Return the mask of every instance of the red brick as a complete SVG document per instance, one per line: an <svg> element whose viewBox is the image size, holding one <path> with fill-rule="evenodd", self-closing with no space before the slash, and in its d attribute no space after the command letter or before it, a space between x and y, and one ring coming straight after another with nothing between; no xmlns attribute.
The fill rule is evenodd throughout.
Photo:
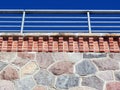
<svg viewBox="0 0 120 90"><path fill-rule="evenodd" d="M100 52L104 52L104 38L103 37L99 37L99 50Z"/></svg>

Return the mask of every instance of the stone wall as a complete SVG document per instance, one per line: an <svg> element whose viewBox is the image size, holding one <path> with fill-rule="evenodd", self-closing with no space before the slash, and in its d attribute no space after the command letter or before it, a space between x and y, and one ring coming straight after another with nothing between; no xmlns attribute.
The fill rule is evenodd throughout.
<svg viewBox="0 0 120 90"><path fill-rule="evenodd" d="M119 70L120 64L119 66L120 58L120 53L75 53L55 52L48 53L42 52L0 52L0 90L120 90L120 68Z"/></svg>

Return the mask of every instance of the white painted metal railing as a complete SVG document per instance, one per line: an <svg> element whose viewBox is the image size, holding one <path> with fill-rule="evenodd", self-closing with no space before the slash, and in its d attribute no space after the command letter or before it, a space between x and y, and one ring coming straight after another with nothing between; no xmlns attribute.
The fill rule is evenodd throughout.
<svg viewBox="0 0 120 90"><path fill-rule="evenodd" d="M63 32L68 33L66 32L79 33L120 33L120 10L0 10L0 33L6 32L11 33L32 33L49 32L47 33L56 32Z"/></svg>

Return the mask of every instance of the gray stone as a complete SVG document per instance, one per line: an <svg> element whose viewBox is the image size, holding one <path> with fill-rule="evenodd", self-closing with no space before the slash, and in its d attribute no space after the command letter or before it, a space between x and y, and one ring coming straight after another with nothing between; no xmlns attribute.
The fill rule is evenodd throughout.
<svg viewBox="0 0 120 90"><path fill-rule="evenodd" d="M109 81L114 80L113 73L112 71L100 71L102 72L97 72L96 75L100 78L105 81Z"/></svg>
<svg viewBox="0 0 120 90"><path fill-rule="evenodd" d="M54 62L53 58L52 53L37 53L36 58L40 68L45 69Z"/></svg>
<svg viewBox="0 0 120 90"><path fill-rule="evenodd" d="M84 53L83 56L83 58L90 58L88 59L97 58L103 58L107 57L107 54L105 53Z"/></svg>
<svg viewBox="0 0 120 90"><path fill-rule="evenodd" d="M68 53L68 57L69 59L68 60L73 62L77 62L83 60L83 53Z"/></svg>
<svg viewBox="0 0 120 90"><path fill-rule="evenodd" d="M82 80L82 85L84 86L93 87L91 88L96 88L98 90L103 90L103 88L104 82L102 80L95 76L91 76L87 77L84 77Z"/></svg>
<svg viewBox="0 0 120 90"><path fill-rule="evenodd" d="M108 60L101 59L103 60L94 60L93 62L98 66L99 70L104 70L102 71L107 70L115 70L119 69L119 63L117 61L110 59L106 59Z"/></svg>
<svg viewBox="0 0 120 90"><path fill-rule="evenodd" d="M68 53L62 52L55 52L54 54L53 52L53 57L55 61L68 61L77 62L81 60L83 60L83 53L72 53L66 52Z"/></svg>
<svg viewBox="0 0 120 90"><path fill-rule="evenodd" d="M68 89L71 90L96 90L96 89L89 87L81 86L83 87L75 87Z"/></svg>
<svg viewBox="0 0 120 90"><path fill-rule="evenodd" d="M115 60L120 61L120 53L110 53L109 56L110 58Z"/></svg>
<svg viewBox="0 0 120 90"><path fill-rule="evenodd" d="M114 72L115 76L115 79L119 81L120 81L120 71L116 71Z"/></svg>
<svg viewBox="0 0 120 90"><path fill-rule="evenodd" d="M0 90L16 90L14 88L14 84L10 81L4 80L0 80Z"/></svg>
<svg viewBox="0 0 120 90"><path fill-rule="evenodd" d="M53 53L54 60L57 61L65 61L69 60L68 53L62 52L57 52Z"/></svg>
<svg viewBox="0 0 120 90"><path fill-rule="evenodd" d="M39 72L34 75L34 78L37 84L39 85L52 86L53 86L55 79L55 77L50 73L45 70L40 70Z"/></svg>
<svg viewBox="0 0 120 90"><path fill-rule="evenodd" d="M48 90L57 90L54 88L48 88Z"/></svg>
<svg viewBox="0 0 120 90"><path fill-rule="evenodd" d="M27 77L19 80L17 80L13 83L15 83L16 90L31 90L31 87L32 89L35 85L35 83L32 77Z"/></svg>
<svg viewBox="0 0 120 90"><path fill-rule="evenodd" d="M83 61L76 65L76 73L82 76L83 76L95 73L97 71L95 66L93 66L95 65L90 62L92 61L86 60Z"/></svg>
<svg viewBox="0 0 120 90"><path fill-rule="evenodd" d="M17 53L15 52L0 52L0 61L3 61L10 62L14 60L15 60L15 59L17 55Z"/></svg>
<svg viewBox="0 0 120 90"><path fill-rule="evenodd" d="M0 71L5 67L8 65L4 62L1 62L0 60Z"/></svg>
<svg viewBox="0 0 120 90"><path fill-rule="evenodd" d="M62 89L67 89L71 87L74 87L79 85L79 77L76 76L72 74L73 75L62 75L58 77L56 83L56 87Z"/></svg>

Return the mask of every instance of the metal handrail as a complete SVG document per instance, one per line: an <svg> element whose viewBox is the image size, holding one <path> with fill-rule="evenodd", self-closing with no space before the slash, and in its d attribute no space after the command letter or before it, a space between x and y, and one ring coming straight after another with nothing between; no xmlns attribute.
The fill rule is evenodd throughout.
<svg viewBox="0 0 120 90"><path fill-rule="evenodd" d="M77 32L96 33L96 32L103 33L120 33L120 10L28 10L30 9L24 10L17 10L1 9L0 12L0 32L17 32L19 31L20 33L39 32ZM45 15L41 16L41 14L48 14L48 16ZM50 14L54 14L53 16ZM15 29L18 28L18 30ZM107 13L107 17L106 15ZM9 15L10 14L12 15ZM113 15L114 14L116 15Z"/></svg>

